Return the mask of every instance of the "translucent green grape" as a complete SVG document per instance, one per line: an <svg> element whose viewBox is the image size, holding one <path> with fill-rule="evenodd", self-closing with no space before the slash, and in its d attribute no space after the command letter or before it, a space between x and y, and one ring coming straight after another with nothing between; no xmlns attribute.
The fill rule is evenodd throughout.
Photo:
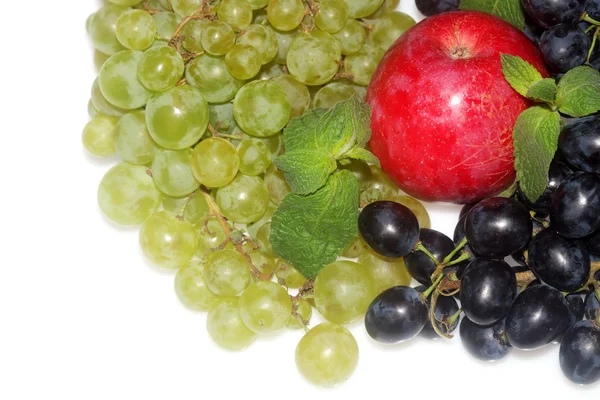
<svg viewBox="0 0 600 400"><path fill-rule="evenodd" d="M305 299L300 299L295 304L292 309L292 316L288 322L287 327L291 329L301 329L309 323L312 316L312 307L309 301ZM302 326L298 320L298 317L302 319L303 323ZM293 315L296 313L297 317Z"/></svg>
<svg viewBox="0 0 600 400"><path fill-rule="evenodd" d="M261 68L261 61L259 52L253 47L249 45L239 44L235 44L225 56L225 63L230 74L235 78L241 80L246 80L252 78L258 74Z"/></svg>
<svg viewBox="0 0 600 400"><path fill-rule="evenodd" d="M365 43L367 36L367 34L363 26L357 21L353 19L349 19L344 27L332 36L340 43L341 49L341 54L346 55L353 54L359 51Z"/></svg>
<svg viewBox="0 0 600 400"><path fill-rule="evenodd" d="M291 107L287 99L286 93L277 83L270 81L254 81L245 85L236 95L234 101L233 110L236 121L243 131L250 135L258 137L267 137L278 133L287 123L291 114Z"/></svg>
<svg viewBox="0 0 600 400"><path fill-rule="evenodd" d="M170 0L171 5L175 13L183 17L187 16L192 14L201 8L202 4L202 0Z"/></svg>
<svg viewBox="0 0 600 400"><path fill-rule="evenodd" d="M156 185L163 193L173 197L179 197L186 196L199 188L200 184L193 176L191 165L191 149L173 150L160 149L156 152L151 170Z"/></svg>
<svg viewBox="0 0 600 400"><path fill-rule="evenodd" d="M242 174L238 174L230 183L220 188L217 192L216 200L220 210L226 218L235 223L250 223L258 220L266 211L269 200L267 188L262 178L255 176L250 176Z"/></svg>
<svg viewBox="0 0 600 400"><path fill-rule="evenodd" d="M114 106L124 109L130 110L145 106L152 94L137 80L137 72L139 61L142 59L143 53L138 51L128 50L116 54L112 56L104 63L98 77L98 81L100 89L105 99Z"/></svg>
<svg viewBox="0 0 600 400"><path fill-rule="evenodd" d="M116 30L117 21L120 16L130 8L117 5L108 4L99 9L93 16L89 22L89 27L88 31L95 48L105 54L112 55L126 49L117 39Z"/></svg>
<svg viewBox="0 0 600 400"><path fill-rule="evenodd" d="M121 117L116 125L115 142L115 147L117 152L123 161L133 164L142 165L151 163L158 148L156 144L151 138L146 127L145 116L145 111L140 110L129 113Z"/></svg>
<svg viewBox="0 0 600 400"><path fill-rule="evenodd" d="M96 72L99 72L106 61L110 56L100 52L101 51L95 50L94 51L94 56L93 54L94 64Z"/></svg>
<svg viewBox="0 0 600 400"><path fill-rule="evenodd" d="M274 62L270 62L270 63L263 65L261 69L255 79L260 80L267 80L285 73L281 65Z"/></svg>
<svg viewBox="0 0 600 400"><path fill-rule="evenodd" d="M255 48L260 53L261 64L266 64L272 61L278 53L278 41L273 29L268 26L257 24L253 24L248 26L238 38L236 42L238 44L242 44L249 45Z"/></svg>
<svg viewBox="0 0 600 400"><path fill-rule="evenodd" d="M162 46L160 47L153 47L145 51L138 65L137 76L141 83L150 90L157 92L162 92L175 86L182 77L185 70L184 62L179 52L171 46Z"/></svg>
<svg viewBox="0 0 600 400"><path fill-rule="evenodd" d="M400 3L400 0L384 0L384 1L380 7L373 13L367 17L366 18L366 19L371 20L377 19L379 18L386 13L393 11L397 9Z"/></svg>
<svg viewBox="0 0 600 400"><path fill-rule="evenodd" d="M219 6L217 14L218 18L222 21L237 29L242 30L246 29L252 21L253 16L251 4L246 0L223 0Z"/></svg>
<svg viewBox="0 0 600 400"><path fill-rule="evenodd" d="M337 103L348 99L357 94L353 86L347 83L341 82L331 82L323 87L314 95L313 106L315 108L331 108Z"/></svg>
<svg viewBox="0 0 600 400"><path fill-rule="evenodd" d="M366 244L359 235L358 235L347 247L342 254L342 256L350 258L356 258L360 256L366 250L368 246Z"/></svg>
<svg viewBox="0 0 600 400"><path fill-rule="evenodd" d="M284 175L283 171L277 169L273 163L267 170L264 178L267 188L270 200L276 205L278 206L283 200L291 191L291 188L287 182Z"/></svg>
<svg viewBox="0 0 600 400"><path fill-rule="evenodd" d="M275 258L271 255L266 254L257 249L258 250L252 250L247 253L251 259L253 264L259 271L265 275L269 276L274 273L275 267ZM246 242L250 245L252 243Z"/></svg>
<svg viewBox="0 0 600 400"><path fill-rule="evenodd" d="M294 38L299 34L300 30L296 29L289 31L285 32L273 29L275 35L278 43L278 47L277 54L274 60L280 64L286 64L287 60L287 54L289 50L290 45Z"/></svg>
<svg viewBox="0 0 600 400"><path fill-rule="evenodd" d="M233 297L221 302L214 307L208 314L206 325L209 334L215 343L224 348L230 350L238 351L244 349L254 342L255 338L255 333L248 329L242 321L239 315L239 298Z"/></svg>
<svg viewBox="0 0 600 400"><path fill-rule="evenodd" d="M314 18L317 27L322 30L329 33L335 33L341 30L345 25L348 18L348 6L344 1L336 0L320 0L319 11Z"/></svg>
<svg viewBox="0 0 600 400"><path fill-rule="evenodd" d="M274 77L273 81L279 84L284 90L292 110L290 118L301 116L310 106L311 97L308 88L303 84L297 81L294 77L289 74L284 74Z"/></svg>
<svg viewBox="0 0 600 400"><path fill-rule="evenodd" d="M116 35L120 43L126 48L134 50L143 50L149 47L154 43L157 33L156 22L154 18L144 10L135 9L126 11L118 18L116 26Z"/></svg>
<svg viewBox="0 0 600 400"><path fill-rule="evenodd" d="M247 0L250 4L253 10L257 10L261 9L265 7L269 4L269 0Z"/></svg>
<svg viewBox="0 0 600 400"><path fill-rule="evenodd" d="M181 211L183 210L183 218L194 225L205 221L208 217L210 211L206 200L202 194L197 194L190 198L189 196L177 198L165 195L162 196L162 205L164 210L176 215L181 215Z"/></svg>
<svg viewBox="0 0 600 400"><path fill-rule="evenodd" d="M250 267L244 256L234 250L225 249L223 250L215 250L207 255L204 270L204 281L208 289L215 294L219 296L236 296L245 289L249 285L251 280Z"/></svg>
<svg viewBox="0 0 600 400"><path fill-rule="evenodd" d="M147 173L147 168L142 166L135 166L124 162L113 167L105 174L100 183L97 196L99 206L104 214L111 220L120 225L132 226L140 224L159 208L161 201L161 196L152 179Z"/></svg>
<svg viewBox="0 0 600 400"><path fill-rule="evenodd" d="M88 109L87 107L89 117L93 119L94 118L98 116L102 115L94 105L91 99L88 102Z"/></svg>
<svg viewBox="0 0 600 400"><path fill-rule="evenodd" d="M283 260L279 258L276 263L276 277L280 280L284 281L286 286L289 288L298 289L302 287L306 283L307 279L296 269Z"/></svg>
<svg viewBox="0 0 600 400"><path fill-rule="evenodd" d="M99 115L88 122L84 128L82 136L82 142L86 150L91 154L98 157L108 157L115 154L115 132L118 119L119 118Z"/></svg>
<svg viewBox="0 0 600 400"><path fill-rule="evenodd" d="M358 257L358 262L366 266L375 285L377 294L391 287L401 285L409 285L412 279L405 266L404 258L390 258L384 257L376 253L365 244L365 249Z"/></svg>
<svg viewBox="0 0 600 400"><path fill-rule="evenodd" d="M206 19L192 19L187 22L181 29L181 34L184 38L182 42L182 47L186 50L193 53L198 53L203 51L201 40L201 36L203 28L209 21Z"/></svg>
<svg viewBox="0 0 600 400"><path fill-rule="evenodd" d="M331 80L338 71L341 58L341 48L339 42L333 38L330 34L320 30L313 30L312 32L298 35L291 43L287 56L287 66L290 74L300 82L306 85L319 85L324 84Z"/></svg>
<svg viewBox="0 0 600 400"><path fill-rule="evenodd" d="M342 0L348 5L348 11L350 18L362 18L367 16L371 14L377 10L382 4L384 0Z"/></svg>
<svg viewBox="0 0 600 400"><path fill-rule="evenodd" d="M259 228L255 239L257 243L260 247L261 252L268 255L272 255L272 246L270 242L271 223L270 221L265 223Z"/></svg>
<svg viewBox="0 0 600 400"><path fill-rule="evenodd" d="M371 182L373 176L372 171L369 165L365 162L361 160L351 160L349 164L340 166L341 169L345 169L350 171L354 174L358 181L360 190L364 190L368 188Z"/></svg>
<svg viewBox="0 0 600 400"><path fill-rule="evenodd" d="M233 133L238 127L233 116L233 105L229 102L218 104L209 104L209 114L210 112L209 122L214 129L220 133L229 134Z"/></svg>
<svg viewBox="0 0 600 400"><path fill-rule="evenodd" d="M351 55L346 56L344 63L344 67L346 71L352 74L354 82L359 85L368 86L371 80L371 78L379 62L384 54L376 48L369 45L364 45L361 50Z"/></svg>
<svg viewBox="0 0 600 400"><path fill-rule="evenodd" d="M426 209L421 202L414 198L406 195L395 195L385 199L397 202L404 205L410 209L414 213L418 220L420 228L431 228L431 222L430 217Z"/></svg>
<svg viewBox="0 0 600 400"><path fill-rule="evenodd" d="M153 96L148 103L146 110L146 122L151 138L161 146L170 149L183 149L189 147L198 142L203 135L208 125L209 113L208 104L198 89L188 85L183 85L172 88L165 92Z"/></svg>
<svg viewBox="0 0 600 400"><path fill-rule="evenodd" d="M364 265L349 261L337 261L323 268L316 277L314 285L314 296L316 307L324 318L331 322L342 324L350 322L362 316L377 293L375 285L368 269Z"/></svg>
<svg viewBox="0 0 600 400"><path fill-rule="evenodd" d="M404 194L399 188L381 169L381 168L375 165L370 165L371 173L370 183L366 189L361 192L360 197L361 206L363 207L375 201L380 200L390 199L391 197Z"/></svg>
<svg viewBox="0 0 600 400"><path fill-rule="evenodd" d="M108 102L105 98L100 89L97 77L92 85L91 96L91 100L94 106L100 113L104 115L109 116L119 117L125 114L128 111L117 107Z"/></svg>
<svg viewBox="0 0 600 400"><path fill-rule="evenodd" d="M192 168L195 178L202 184L208 187L221 187L226 185L233 180L238 171L240 162L238 153L234 146L226 140L221 138L207 138L199 143L194 149L192 155Z"/></svg>
<svg viewBox="0 0 600 400"><path fill-rule="evenodd" d="M157 35L162 38L166 39L170 39L173 35L178 27L180 19L175 13L171 12L161 12L153 15L156 23ZM156 41L155 44L161 43L160 41Z"/></svg>
<svg viewBox="0 0 600 400"><path fill-rule="evenodd" d="M216 216L212 216L207 219L205 223L201 221L196 226L199 237L199 244L196 252L196 256L203 260L208 255L210 251L215 249L223 244L227 238L227 236Z"/></svg>
<svg viewBox="0 0 600 400"><path fill-rule="evenodd" d="M342 326L326 322L316 326L304 335L296 347L295 359L297 367L303 376L312 383L321 386L331 386L339 384L348 379L355 369L358 362L358 344L350 332Z"/></svg>
<svg viewBox="0 0 600 400"><path fill-rule="evenodd" d="M177 273L174 281L175 291L182 304L191 309L197 311L209 311L219 303L221 299L207 289L204 283L203 278L204 264L198 261L192 261L186 266L180 268Z"/></svg>
<svg viewBox="0 0 600 400"><path fill-rule="evenodd" d="M251 224L247 224L247 228L246 230L251 237L255 240L257 240L258 230L259 232L260 228L270 221L273 214L277 207L274 203L270 202L268 206L267 205L267 210L259 220Z"/></svg>
<svg viewBox="0 0 600 400"><path fill-rule="evenodd" d="M299 26L305 15L305 8L302 0L270 0L268 6L267 13L267 17L270 23L277 29L281 31L289 31Z"/></svg>
<svg viewBox="0 0 600 400"><path fill-rule="evenodd" d="M277 134L266 138L258 138L256 139L264 143L270 151L273 158L280 154L282 147L282 136L281 134Z"/></svg>
<svg viewBox="0 0 600 400"><path fill-rule="evenodd" d="M290 320L292 308L292 303L290 297L285 289L280 285L275 282L269 281L260 281L252 284L246 288L240 297L239 304L239 311L240 317L246 326L255 333L263 334L273 332L283 328Z"/></svg>
<svg viewBox="0 0 600 400"><path fill-rule="evenodd" d="M265 144L259 140L255 139L248 139L241 141L237 148L237 150L240 160L239 171L246 175L256 176L261 174L266 171L266 170L271 163L271 152Z"/></svg>
<svg viewBox="0 0 600 400"><path fill-rule="evenodd" d="M384 14L380 19L376 21L374 27L369 34L369 38L371 45L384 52L407 30L416 24L416 21L410 16L404 13L397 11Z"/></svg>
<svg viewBox="0 0 600 400"><path fill-rule="evenodd" d="M188 83L199 90L209 103L223 103L233 99L236 94L245 83L233 77L228 70L223 57L217 57L204 54L195 58L187 67L185 75Z"/></svg>
<svg viewBox="0 0 600 400"><path fill-rule="evenodd" d="M201 38L201 42L202 46L206 52L212 55L224 55L232 48L235 42L235 33L232 27L226 23L221 21L211 21L203 27Z"/></svg>

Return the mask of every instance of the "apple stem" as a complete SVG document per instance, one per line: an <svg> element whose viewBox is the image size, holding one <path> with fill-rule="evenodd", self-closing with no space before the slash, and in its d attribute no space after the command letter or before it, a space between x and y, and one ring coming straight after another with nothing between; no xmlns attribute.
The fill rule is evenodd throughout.
<svg viewBox="0 0 600 400"><path fill-rule="evenodd" d="M597 41L598 36L600 36L600 26L597 26L592 38L592 42L586 58L586 63L589 63L590 61L591 56Z"/></svg>
<svg viewBox="0 0 600 400"><path fill-rule="evenodd" d="M421 241L419 241L415 247L414 250L420 250L430 258L432 259L436 266L439 266L440 264L439 260L430 252L424 247Z"/></svg>
<svg viewBox="0 0 600 400"><path fill-rule="evenodd" d="M465 236L452 252L446 256L442 262L443 264L448 265L448 263L468 242L466 236Z"/></svg>

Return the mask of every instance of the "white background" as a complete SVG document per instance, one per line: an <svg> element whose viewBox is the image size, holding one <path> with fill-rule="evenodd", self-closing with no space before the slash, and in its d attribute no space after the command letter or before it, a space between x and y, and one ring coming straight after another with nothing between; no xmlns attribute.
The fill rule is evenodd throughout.
<svg viewBox="0 0 600 400"><path fill-rule="evenodd" d="M97 0L23 1L2 1L0 64L0 256L0 399L181 399L246 398L279 399L284 397L313 399L362 398L385 395L396 398L484 398L599 398L600 386L581 388L566 381L558 366L558 348L552 345L535 352L514 352L504 360L493 364L476 361L461 348L460 339L428 341L419 338L403 344L384 347L369 339L360 321L349 326L360 345L360 363L350 380L335 389L318 389L305 382L295 368L294 351L302 331L286 331L276 336L259 338L248 350L236 354L219 349L207 336L204 314L191 312L179 304L173 289L173 274L159 271L144 261L137 242L137 230L113 227L101 214L96 204L96 188L103 174L116 160L99 161L86 156L81 145L81 131L87 120L87 102L95 73L92 61L92 48L85 32L85 18L98 7ZM459 206L429 206L434 227L451 236ZM412 0L405 0L400 9L417 16Z"/></svg>

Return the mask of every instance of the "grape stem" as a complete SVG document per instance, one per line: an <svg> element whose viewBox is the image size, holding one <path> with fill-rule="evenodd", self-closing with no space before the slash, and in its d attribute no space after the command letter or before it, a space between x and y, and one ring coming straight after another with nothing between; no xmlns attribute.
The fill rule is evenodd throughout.
<svg viewBox="0 0 600 400"><path fill-rule="evenodd" d="M469 252L465 251L463 251L459 257L454 260L448 262L444 264L445 267L457 264L463 261L470 259L471 255Z"/></svg>
<svg viewBox="0 0 600 400"><path fill-rule="evenodd" d="M319 11L319 9L318 7L313 0L304 0L308 7L309 15L310 13L313 17L317 15Z"/></svg>
<svg viewBox="0 0 600 400"><path fill-rule="evenodd" d="M420 240L415 246L413 251L416 250L421 251L431 259L437 267L441 266L439 261L432 253L428 251L422 243Z"/></svg>
<svg viewBox="0 0 600 400"><path fill-rule="evenodd" d="M454 324L460 316L462 312L462 308L459 308L457 312L448 318L444 321L440 321L440 322L444 322L450 325Z"/></svg>
<svg viewBox="0 0 600 400"><path fill-rule="evenodd" d="M448 263L458 252L461 249L468 243L467 240L466 235L459 243L452 252L445 257L442 262L444 264Z"/></svg>
<svg viewBox="0 0 600 400"><path fill-rule="evenodd" d="M584 12L580 20L583 21L587 22L593 25L600 26L600 21L598 21L594 19L591 18L587 12Z"/></svg>
<svg viewBox="0 0 600 400"><path fill-rule="evenodd" d="M592 42L589 49L586 60L586 63L589 63L594 49L595 47L598 36L600 36L600 26L597 26L594 33L592 38Z"/></svg>
<svg viewBox="0 0 600 400"><path fill-rule="evenodd" d="M595 262L591 262L591 276L593 276L596 272L600 271L600 261L593 261Z"/></svg>
<svg viewBox="0 0 600 400"><path fill-rule="evenodd" d="M426 299L434 290L440 283L444 277L443 274L439 274L438 276L432 284L428 289L421 293L424 298Z"/></svg>

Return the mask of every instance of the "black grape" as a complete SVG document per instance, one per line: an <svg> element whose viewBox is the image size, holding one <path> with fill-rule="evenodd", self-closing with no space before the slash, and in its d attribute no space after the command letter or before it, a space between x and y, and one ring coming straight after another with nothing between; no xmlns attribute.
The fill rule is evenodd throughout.
<svg viewBox="0 0 600 400"><path fill-rule="evenodd" d="M584 306L584 314L587 319L592 320L597 320L600 316L600 302L594 291L590 291L586 296Z"/></svg>
<svg viewBox="0 0 600 400"><path fill-rule="evenodd" d="M592 116L577 119L566 125L562 130L559 136L558 149L566 160L577 169L597 174L600 173L600 116Z"/></svg>
<svg viewBox="0 0 600 400"><path fill-rule="evenodd" d="M437 300L435 311L435 316L436 320L442 321L447 319L459 311L459 305L453 297L440 295ZM440 337L433 328L433 327L429 318L425 325L419 334L419 335L428 339L436 339ZM454 331L458 325L459 321L458 317L452 324L448 326L436 321L436 325L441 332L450 333ZM414 288L420 293L424 292L428 287L421 285ZM429 308L431 295L427 300L427 304Z"/></svg>
<svg viewBox="0 0 600 400"><path fill-rule="evenodd" d="M583 239L584 243L588 249L590 253L597 255L600 255L600 230L599 230L584 238Z"/></svg>
<svg viewBox="0 0 600 400"><path fill-rule="evenodd" d="M540 38L544 31L544 29L536 24L527 14L525 17L523 33L537 46L539 46Z"/></svg>
<svg viewBox="0 0 600 400"><path fill-rule="evenodd" d="M559 362L562 370L565 376L572 381L578 384L591 384L600 380L600 328L598 324L588 320L584 320L578 322L569 329L565 334L562 341L559 352Z"/></svg>
<svg viewBox="0 0 600 400"><path fill-rule="evenodd" d="M506 356L511 350L511 346L506 337L505 324L505 318L499 321L493 325L489 326L481 326L464 317L461 322L459 330L461 341L465 349L473 356L478 359L486 361L498 360Z"/></svg>
<svg viewBox="0 0 600 400"><path fill-rule="evenodd" d="M415 249L403 258L407 269L411 276L420 283L424 285L430 285L431 281L430 277L436 268L434 261L427 255L421 251ZM421 228L419 239L424 247L441 262L445 257L453 251L454 247L453 241L448 237L442 233L431 229Z"/></svg>
<svg viewBox="0 0 600 400"><path fill-rule="evenodd" d="M430 16L449 11L454 11L458 10L459 0L415 0L416 7L422 14L426 16Z"/></svg>
<svg viewBox="0 0 600 400"><path fill-rule="evenodd" d="M600 0L588 0L587 2L586 11L589 15L591 18L596 19L596 20L600 18Z"/></svg>
<svg viewBox="0 0 600 400"><path fill-rule="evenodd" d="M535 202L531 202L524 194L519 185L516 192L518 200L530 209L537 212L546 214L550 212L553 196L557 188L562 181L573 173L573 170L564 162L553 160L550 165L548 172L548 184L545 190Z"/></svg>
<svg viewBox="0 0 600 400"><path fill-rule="evenodd" d="M581 65L586 61L588 52L591 45L591 39L578 25L566 24L559 24L544 32L541 37L539 47L548 66L555 72L566 72L573 68Z"/></svg>
<svg viewBox="0 0 600 400"><path fill-rule="evenodd" d="M578 21L585 10L587 0L520 0L529 17L539 25L545 28L550 28L560 23L574 23Z"/></svg>
<svg viewBox="0 0 600 400"><path fill-rule="evenodd" d="M569 306L571 312L576 323L584 318L584 302L581 295L576 293L574 293L566 296L565 298Z"/></svg>

